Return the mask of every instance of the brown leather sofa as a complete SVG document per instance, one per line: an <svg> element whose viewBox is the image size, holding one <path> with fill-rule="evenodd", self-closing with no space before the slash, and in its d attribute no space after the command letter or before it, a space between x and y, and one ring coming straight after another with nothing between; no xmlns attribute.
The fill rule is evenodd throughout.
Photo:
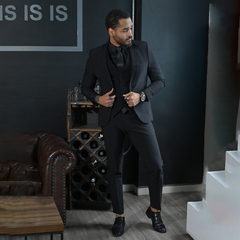
<svg viewBox="0 0 240 240"><path fill-rule="evenodd" d="M10 141L5 141L6 146L2 146L0 157L0 195L29 196L53 196L57 207L64 223L66 222L66 174L70 173L75 166L77 161L75 153L69 146L64 139L54 133L38 132L32 133L19 133L14 135L10 145Z"/></svg>

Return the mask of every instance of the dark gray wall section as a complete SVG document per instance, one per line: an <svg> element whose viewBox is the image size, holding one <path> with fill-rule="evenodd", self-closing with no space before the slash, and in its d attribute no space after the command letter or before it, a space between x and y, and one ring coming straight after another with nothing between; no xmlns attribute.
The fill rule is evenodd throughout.
<svg viewBox="0 0 240 240"><path fill-rule="evenodd" d="M142 40L146 40L154 52L161 66L166 79L166 88L152 99L152 104L154 115L154 124L164 162L165 184L171 184L178 183L183 184L202 183L203 161L204 131L205 109L206 76L207 60L208 36L208 0L199 1L185 0L181 1L175 0L153 0L151 1L143 0L142 33Z"/></svg>
<svg viewBox="0 0 240 240"><path fill-rule="evenodd" d="M121 8L131 13L132 4L132 0L117 0L113 1L105 0L100 1L88 0L83 0L83 52L0 52L0 111L1 113L0 122L6 124L11 128L18 131L34 131L39 130L52 131L66 137L66 117L67 89L76 87L83 74L87 57L90 49L106 42L108 38L104 23L105 16L112 8ZM21 34L29 34L29 31L22 31ZM9 28L5 31L14 31L14 29ZM59 36L56 35L56 43Z"/></svg>

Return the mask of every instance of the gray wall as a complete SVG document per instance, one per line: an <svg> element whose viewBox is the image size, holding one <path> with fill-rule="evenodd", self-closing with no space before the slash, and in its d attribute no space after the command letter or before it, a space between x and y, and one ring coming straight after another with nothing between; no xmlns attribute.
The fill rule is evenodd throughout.
<svg viewBox="0 0 240 240"><path fill-rule="evenodd" d="M132 4L132 0L116 0L112 1L106 0L99 1L91 0L83 0L83 52L0 52L0 109L1 113L0 122L16 131L28 131L32 132L37 130L52 131L66 137L66 117L67 89L76 87L83 74L87 57L90 49L106 42L108 37L104 22L104 18L109 11L114 8L121 8L131 12ZM1 39L9 37L9 43L13 36L17 39L18 35L12 35L15 33L29 37L34 38L33 33L41 21L31 21L22 23L20 15L21 11L15 21L7 21L3 18L0 22ZM22 1L20 5L18 0L12 0L10 1L1 1L0 5L3 4L3 9L8 5L12 4L18 8L22 9L24 4L38 4L42 6L49 5L49 1L45 0L39 1ZM63 36L54 31L54 26L52 32L56 45ZM56 5L63 4L70 4L68 0L60 0L50 1ZM44 37L44 32L41 32L37 37ZM64 37L69 40L69 35ZM73 1L73 7L77 1ZM21 32L17 30L21 27ZM55 21L56 25L59 23Z"/></svg>
<svg viewBox="0 0 240 240"><path fill-rule="evenodd" d="M238 0L227 1L221 0L216 0L211 3L210 14L209 43L208 64L207 86L206 109L205 145L205 162L204 183L205 181L205 176L207 171L216 170L223 170L225 167L225 151L236 149L235 134L239 95L239 78L237 70L237 51L238 29L240 8Z"/></svg>
<svg viewBox="0 0 240 240"><path fill-rule="evenodd" d="M143 0L143 21L142 40L146 40L156 55L161 66L166 79L166 88L152 99L154 115L154 124L159 142L164 162L165 180L165 184L189 184L202 182L203 164L204 138L205 104L206 83L208 28L208 1L176 0L159 0L151 1Z"/></svg>

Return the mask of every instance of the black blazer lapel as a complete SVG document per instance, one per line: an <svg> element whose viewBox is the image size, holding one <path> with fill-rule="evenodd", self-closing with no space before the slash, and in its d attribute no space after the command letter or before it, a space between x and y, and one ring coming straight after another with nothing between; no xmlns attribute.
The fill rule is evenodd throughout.
<svg viewBox="0 0 240 240"><path fill-rule="evenodd" d="M135 60L136 50L136 46L133 44L129 49L131 64L131 77L129 87L130 92L132 89L131 85L132 87L133 75L135 67Z"/></svg>
<svg viewBox="0 0 240 240"><path fill-rule="evenodd" d="M109 70L107 61L108 55L107 43L103 45L101 49L98 53L99 54L95 57L95 61L94 61L97 66L96 69L96 74L103 84L105 85L106 81L109 84L113 87L113 86ZM101 93L103 94L107 93L105 91ZM111 90L110 88L109 91Z"/></svg>
<svg viewBox="0 0 240 240"><path fill-rule="evenodd" d="M100 54L102 56L98 56L100 57L98 63L99 67L98 68L100 72L101 75L104 75L104 77L109 79L110 82L111 80L110 73L108 68L107 59L108 50L107 48L107 44L106 44L102 46L104 47L103 48Z"/></svg>

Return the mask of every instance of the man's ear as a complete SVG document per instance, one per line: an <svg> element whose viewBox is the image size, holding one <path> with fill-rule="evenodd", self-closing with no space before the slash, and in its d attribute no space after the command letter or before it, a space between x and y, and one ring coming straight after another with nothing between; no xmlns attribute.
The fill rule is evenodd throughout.
<svg viewBox="0 0 240 240"><path fill-rule="evenodd" d="M108 32L110 36L114 36L115 35L115 31L111 28L110 29L109 27Z"/></svg>

